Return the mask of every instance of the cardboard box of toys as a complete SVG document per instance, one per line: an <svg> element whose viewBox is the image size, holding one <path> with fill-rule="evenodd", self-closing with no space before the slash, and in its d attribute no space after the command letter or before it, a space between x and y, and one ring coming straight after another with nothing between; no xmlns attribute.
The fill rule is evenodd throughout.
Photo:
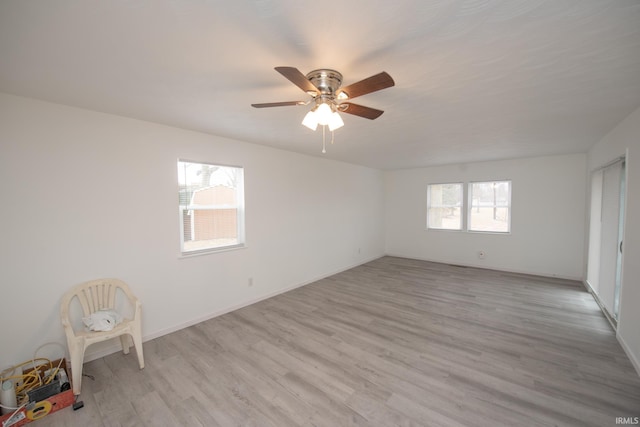
<svg viewBox="0 0 640 427"><path fill-rule="evenodd" d="M74 399L69 372L64 359L53 360L24 370L22 378L3 382L1 391L5 397L7 393L15 393L17 406L21 408L16 411L11 411L0 417L0 427L19 427L39 419L73 404ZM4 383L9 383L6 387Z"/></svg>

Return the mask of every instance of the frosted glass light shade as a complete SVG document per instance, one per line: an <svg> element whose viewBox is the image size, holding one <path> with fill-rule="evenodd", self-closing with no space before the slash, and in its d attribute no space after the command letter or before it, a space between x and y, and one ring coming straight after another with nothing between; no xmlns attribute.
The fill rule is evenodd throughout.
<svg viewBox="0 0 640 427"><path fill-rule="evenodd" d="M329 130L332 131L341 127L345 125L341 117L337 112L333 112L330 117L328 124Z"/></svg>
<svg viewBox="0 0 640 427"><path fill-rule="evenodd" d="M315 131L318 125L318 119L316 113L313 111L309 111L304 118L302 122L302 126L303 125L314 131Z"/></svg>
<svg viewBox="0 0 640 427"><path fill-rule="evenodd" d="M316 117L317 115L317 120L318 124L322 125L326 125L330 123L329 122L331 118L332 112L331 108L328 104L324 103L321 103L315 111Z"/></svg>

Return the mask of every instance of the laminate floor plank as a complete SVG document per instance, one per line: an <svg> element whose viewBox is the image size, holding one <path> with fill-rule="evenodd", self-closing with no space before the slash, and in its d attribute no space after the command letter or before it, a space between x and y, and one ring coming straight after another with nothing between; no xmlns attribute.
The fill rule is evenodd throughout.
<svg viewBox="0 0 640 427"><path fill-rule="evenodd" d="M144 343L146 368L139 371L135 355L116 353L85 364L84 372L96 378L83 380L84 408L78 411L62 410L38 421L39 427L76 426L88 427L143 426L243 427L440 426L445 427L482 426L616 426L616 417L640 417L640 379L591 295L576 281L471 268L393 257L384 257L227 314Z"/></svg>

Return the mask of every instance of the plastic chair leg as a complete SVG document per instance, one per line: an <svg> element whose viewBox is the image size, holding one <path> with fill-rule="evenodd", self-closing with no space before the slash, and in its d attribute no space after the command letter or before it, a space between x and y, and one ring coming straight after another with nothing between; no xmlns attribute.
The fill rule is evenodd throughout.
<svg viewBox="0 0 640 427"><path fill-rule="evenodd" d="M123 353L125 354L129 354L130 350L130 345L129 336L125 334L124 334L120 336L120 340L122 345Z"/></svg>
<svg viewBox="0 0 640 427"><path fill-rule="evenodd" d="M70 351L71 365L71 371L73 394L78 396L81 392L82 372L83 368L84 352L84 347L77 347Z"/></svg>
<svg viewBox="0 0 640 427"><path fill-rule="evenodd" d="M140 369L143 369L145 365L143 352L142 341L141 333L137 330L132 336L134 342L134 346L136 351Z"/></svg>

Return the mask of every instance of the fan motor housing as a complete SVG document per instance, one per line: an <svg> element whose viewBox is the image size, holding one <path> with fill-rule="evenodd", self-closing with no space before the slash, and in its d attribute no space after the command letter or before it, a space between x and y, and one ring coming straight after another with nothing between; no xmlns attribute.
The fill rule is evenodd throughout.
<svg viewBox="0 0 640 427"><path fill-rule="evenodd" d="M337 91L341 86L343 78L342 74L337 71L329 69L318 69L310 72L305 76L310 82L316 86L322 95L327 95L332 96L336 95Z"/></svg>

